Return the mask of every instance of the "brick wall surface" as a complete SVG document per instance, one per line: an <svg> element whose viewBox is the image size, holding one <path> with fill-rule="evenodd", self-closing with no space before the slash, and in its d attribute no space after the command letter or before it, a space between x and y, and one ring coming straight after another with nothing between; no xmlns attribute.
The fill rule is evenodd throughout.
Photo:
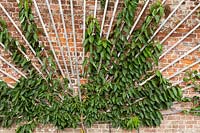
<svg viewBox="0 0 200 133"><path fill-rule="evenodd" d="M200 117L188 115L185 115L180 113L169 115L166 114L172 110L168 110L170 111L165 111L164 119L160 127L154 128L140 128L139 131L125 131L121 129L115 129L111 128L109 124L97 124L87 129L88 133L126 133L130 132L133 133L137 132L144 133L200 133ZM192 48L198 45L200 38L200 27L190 35L190 36L183 40L180 44L167 54L160 60L158 68L160 69L164 67L185 53ZM157 36L156 35L156 40L162 40L184 17L196 6L200 3L200 0L185 0L178 10L164 26ZM74 12L77 47L79 64L80 72L83 54L82 42L83 30L83 0L73 0L74 8ZM200 12L200 9L199 9L191 15L163 44L164 50L168 49L173 45L179 40L198 23L197 19L199 19L198 12ZM48 32L52 41L60 62L64 71L64 66L59 49L56 43L56 37L52 25L46 4L45 5L45 0L36 0L39 7ZM200 48L185 57L175 64L163 72L163 74L166 78L183 68L189 65L194 62L200 58ZM69 0L62 0L63 7L64 11L64 15L67 28L69 47L70 45L71 55L74 63L75 61L74 54L72 26L71 19L70 9L70 5ZM61 19L59 12L58 0L49 0L54 19L56 23L56 27L59 33L61 44L66 51L65 43L64 32ZM0 0L0 2L6 9L10 14L16 23L20 28L20 23L18 17L18 13L19 9L15 0ZM42 133L46 132L53 133L79 133L81 129L65 129L64 131L60 131L50 125L38 127L35 131L37 133ZM1 9L0 11L1 17L7 21L8 28L13 37L19 39L22 44L26 44L25 43L17 32L17 31L9 20L5 15ZM110 0L103 32L104 37L106 35L112 14L114 8L115 0ZM0 61L0 68L4 70L17 78L20 78L20 75L11 68L4 63L5 62ZM87 13L87 16L92 15L94 10L95 0L87 0L87 5L86 9ZM171 12L177 5L181 0L166 0L166 6L170 7ZM191 103L180 103L174 105L172 109L186 109L190 107ZM103 15L103 11L100 7L100 3L98 0L97 18L101 24L102 19ZM50 49L47 39L44 35L40 37L41 43L45 44L45 49L48 50ZM171 79L171 83L175 83L183 79L184 72ZM9 61L12 61L8 53L6 53L0 46L0 54ZM0 128L0 133L10 133L15 132L15 127L8 129ZM10 83L15 83L13 80L0 73L0 79ZM33 12L35 17L35 21L42 30L42 27L34 7L33 6ZM195 95L192 89L189 89L184 92L184 96L191 96ZM120 0L119 5L117 12L119 12L123 7L123 0ZM200 65L198 64L188 70L200 70ZM138 15L144 3L145 2L141 0L141 2L138 8ZM141 24L144 19L145 15L144 14L137 27ZM65 56L69 69L69 60L66 54ZM76 78L72 77L74 85L77 83ZM33 58L33 54L29 50L28 52L30 57ZM155 1L157 0L151 0L150 4ZM146 10L145 14L149 13ZM182 83L181 86L185 86Z"/></svg>

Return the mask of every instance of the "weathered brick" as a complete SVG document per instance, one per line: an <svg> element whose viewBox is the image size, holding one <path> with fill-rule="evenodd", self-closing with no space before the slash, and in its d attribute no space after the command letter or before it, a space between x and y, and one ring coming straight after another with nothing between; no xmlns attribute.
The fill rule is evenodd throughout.
<svg viewBox="0 0 200 133"><path fill-rule="evenodd" d="M195 116L191 116L176 114L178 115L165 116L163 121L161 127L153 128L141 128L139 133L176 133L181 132L185 133L192 132L196 133L200 132L200 118ZM164 67L185 53L193 47L196 46L200 39L200 29L198 29L185 39L176 47L166 55L160 60L158 68L160 69ZM155 38L157 40L162 40L194 7L200 2L197 0L191 0L184 2L173 17L164 26L159 33ZM83 49L82 46L82 36L83 31L82 27L83 21L82 15L83 11L83 0L73 1L74 7L74 16L75 20L77 48L79 59L79 64L83 63L81 58ZM197 17L196 13L193 13L191 17L184 23L163 43L164 51L168 49L176 43L184 35L192 29L197 23L196 19ZM53 30L52 26L46 5L44 0L37 0L45 25L55 49L63 69L65 69L64 64L61 57L60 50L56 43L56 36ZM74 60L74 45L72 29L69 1L65 0L62 0L67 33L68 37L69 49L70 47L72 57ZM181 69L186 66L187 66L196 61L196 59L200 57L200 51L196 51L191 54L163 72L164 77L168 77ZM64 37L64 30L61 22L61 18L59 12L58 0L50 0L53 16L56 23L56 27L58 31L61 43L64 48L66 47L66 40ZM16 0L0 0L0 4L1 2L9 12L15 21L20 28L20 24L18 20L18 9ZM35 131L36 133L43 132L47 132L74 133L78 132L80 133L80 129L73 129L69 128L62 131L57 131L56 127L48 126L46 127L40 127ZM103 36L105 36L107 32L110 21L115 4L115 0L110 0L104 27L103 30ZM8 23L8 30L10 31L11 35L19 39L22 44L26 44L24 42L12 24L2 11L0 10L1 15ZM100 133L109 133L108 124L96 124L92 128L88 128L88 132ZM93 15L95 0L87 0L87 16ZM5 70L10 74L19 78L20 76L14 71L10 68L4 63L0 62L0 67ZM172 11L181 0L167 0L166 2L170 7ZM97 18L101 24L102 19L103 11L100 7L100 2L98 2ZM40 36L40 40L45 46L45 50L50 50L48 42L46 36ZM171 82L175 83L179 80L183 80L184 73L183 73L171 79ZM11 79L2 74L0 74L1 79L9 83L16 83ZM133 133L138 131L127 131L120 129L112 129L112 132L121 133L126 133L130 132ZM33 6L33 11L36 19L35 19L40 29L43 29L37 15ZM12 133L16 129L7 129L1 128L0 133ZM8 54L1 48L0 49L1 55L5 58L11 61ZM145 19L145 15L143 15L140 20L136 28L137 30L141 25ZM123 0L119 0L119 7L117 11L118 13L123 7ZM193 67L189 70L200 70L199 63ZM138 10L137 15L139 12L143 6L144 2L141 0ZM189 96L193 95L193 91L189 90L184 93ZM77 82L76 78L72 76L72 82L76 84ZM190 107L192 104L184 105L182 103L181 107ZM28 53L30 58L34 58L29 49ZM81 79L82 85L88 81L85 79ZM69 63L67 54L65 54L67 63L69 67ZM149 14L146 10L144 14ZM33 60L37 63L36 59ZM37 66L41 66L38 63ZM80 69L82 68L80 65ZM77 86L75 89L77 90Z"/></svg>

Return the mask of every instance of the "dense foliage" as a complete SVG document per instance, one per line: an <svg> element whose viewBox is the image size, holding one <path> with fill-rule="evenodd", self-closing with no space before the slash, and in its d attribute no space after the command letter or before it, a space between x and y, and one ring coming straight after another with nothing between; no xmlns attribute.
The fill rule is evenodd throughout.
<svg viewBox="0 0 200 133"><path fill-rule="evenodd" d="M84 43L85 51L90 53L89 57L85 59L84 66L85 64L85 75L89 82L82 86L85 90L84 95L86 95L85 104L87 110L85 122L88 126L97 121L110 122L115 127L119 127L131 129L134 128L138 128L139 125L144 126L157 126L161 123L162 117L160 110L166 109L171 107L173 101L179 100L181 96L181 90L177 87L173 86L163 78L159 71L153 70L153 62L157 64L159 56L161 53L162 46L158 43L152 41L148 43L148 40L155 30L164 12L163 6L159 3L153 4L150 9L150 13L146 18L141 28L135 31L128 41L126 39L128 34L133 23L134 11L137 7L138 1L130 1L126 0L124 9L118 16L117 23L109 40L99 37L100 27L96 19L88 18L87 23L87 30ZM154 73L158 75L142 86L138 85ZM148 45L143 51L139 51L143 45ZM141 53L137 57L136 56L137 53Z"/></svg>
<svg viewBox="0 0 200 133"><path fill-rule="evenodd" d="M173 86L167 80L163 78L161 73L153 68L153 64L157 64L162 50L162 45L154 41L148 42L158 25L160 20L164 13L164 7L158 2L151 5L148 15L139 29L135 30L130 39L126 40L134 21L135 13L139 0L125 0L123 11L118 15L116 24L108 40L104 38L100 38L100 27L98 21L92 17L88 17L86 24L87 26L84 44L85 51L91 56L85 58L84 64L85 72L83 76L88 79L87 83L81 86L82 96L81 102L77 95L72 95L72 90L68 88L68 83L67 79L55 79L51 74L47 74L45 80L35 71L33 67L23 65L21 61L25 60L16 46L16 42L9 34L4 21L1 22L0 31L0 40L5 46L9 50L18 58L13 57L13 61L29 72L28 79L21 78L19 83L16 84L14 88L10 88L3 82L0 83L0 124L4 127L9 127L15 123L20 125L16 132L31 132L39 124L53 124L61 129L69 127L75 128L80 125L81 121L88 127L97 122L111 123L113 127L119 127L127 129L139 128L139 126L159 126L161 122L162 118L161 110L170 108L173 102L181 99L181 89L177 86ZM41 58L48 60L40 55L42 49L39 48L37 26L35 25L31 11L31 4L29 0L20 0L20 14L19 14L23 32L33 48L40 54L36 54ZM143 85L139 84L153 74L157 74L154 78ZM48 66L48 70L56 70L53 68ZM145 49L141 50L143 45L146 45ZM26 61L27 64L31 65L30 61ZM47 66L49 64L45 62ZM22 47L23 45L18 45ZM23 48L25 53L25 48Z"/></svg>

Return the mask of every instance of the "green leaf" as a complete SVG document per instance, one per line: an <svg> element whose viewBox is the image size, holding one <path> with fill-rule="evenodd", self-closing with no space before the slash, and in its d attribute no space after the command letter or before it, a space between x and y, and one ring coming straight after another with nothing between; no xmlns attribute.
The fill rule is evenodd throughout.
<svg viewBox="0 0 200 133"><path fill-rule="evenodd" d="M90 36L89 38L89 42L92 43L94 42L94 36Z"/></svg>
<svg viewBox="0 0 200 133"><path fill-rule="evenodd" d="M102 46L97 46L97 53L101 53L102 52L103 48Z"/></svg>
<svg viewBox="0 0 200 133"><path fill-rule="evenodd" d="M158 43L156 46L160 52L162 49L162 45Z"/></svg>
<svg viewBox="0 0 200 133"><path fill-rule="evenodd" d="M162 77L162 75L160 71L158 70L156 70L156 76L161 77Z"/></svg>
<svg viewBox="0 0 200 133"><path fill-rule="evenodd" d="M152 17L150 16L148 16L146 20L146 24L149 24L151 21Z"/></svg>
<svg viewBox="0 0 200 133"><path fill-rule="evenodd" d="M150 38L147 30L145 28L144 32L147 39L149 40Z"/></svg>
<svg viewBox="0 0 200 133"><path fill-rule="evenodd" d="M103 41L102 44L105 49L107 46L107 42L105 41Z"/></svg>
<svg viewBox="0 0 200 133"><path fill-rule="evenodd" d="M163 16L164 14L164 8L162 7L159 8L160 14L160 16Z"/></svg>
<svg viewBox="0 0 200 133"><path fill-rule="evenodd" d="M32 25L28 25L28 32L30 33L32 29Z"/></svg>
<svg viewBox="0 0 200 133"><path fill-rule="evenodd" d="M38 41L38 38L37 33L34 33L33 37L35 41Z"/></svg>
<svg viewBox="0 0 200 133"><path fill-rule="evenodd" d="M175 97L179 96L176 94L178 94L176 89L177 88L173 87L172 90Z"/></svg>
<svg viewBox="0 0 200 133"><path fill-rule="evenodd" d="M183 93L181 89L179 88L178 87L177 92L178 96L181 97L182 97L182 93Z"/></svg>
<svg viewBox="0 0 200 133"><path fill-rule="evenodd" d="M90 24L87 30L87 32L90 36L92 34L94 26L94 23L90 23Z"/></svg>
<svg viewBox="0 0 200 133"><path fill-rule="evenodd" d="M104 60L106 56L106 52L104 50L101 52L101 56Z"/></svg>
<svg viewBox="0 0 200 133"><path fill-rule="evenodd" d="M22 14L22 16L20 16L19 20L20 18L20 21L21 25L23 22L24 24L25 18Z"/></svg>
<svg viewBox="0 0 200 133"><path fill-rule="evenodd" d="M88 43L89 39L87 37L84 41L83 45L85 48Z"/></svg>
<svg viewBox="0 0 200 133"><path fill-rule="evenodd" d="M28 4L28 0L24 0L24 8L27 12L29 8Z"/></svg>
<svg viewBox="0 0 200 133"><path fill-rule="evenodd" d="M131 117L127 123L127 125L128 129L133 130L131 129L137 128L135 129L139 128L140 122L139 118L136 116L132 117Z"/></svg>
<svg viewBox="0 0 200 133"><path fill-rule="evenodd" d="M174 100L175 98L175 97L173 93L172 89L168 89L168 91L170 95L170 98L171 96Z"/></svg>
<svg viewBox="0 0 200 133"><path fill-rule="evenodd" d="M159 23L160 19L160 16L156 15L155 17L156 23Z"/></svg>
<svg viewBox="0 0 200 133"><path fill-rule="evenodd" d="M152 13L153 16L156 16L157 12L157 10L155 8Z"/></svg>

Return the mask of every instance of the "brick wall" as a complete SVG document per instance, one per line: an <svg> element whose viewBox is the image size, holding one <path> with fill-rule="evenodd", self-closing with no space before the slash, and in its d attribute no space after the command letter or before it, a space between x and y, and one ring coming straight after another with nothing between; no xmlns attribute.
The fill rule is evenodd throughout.
<svg viewBox="0 0 200 133"><path fill-rule="evenodd" d="M141 133L152 133L150 132L159 133L196 133L200 132L200 117L194 116L186 115L179 113L180 114L164 115L164 119L160 127L154 128L141 128L139 131ZM160 60L159 65L160 69L167 65L177 58L179 57L192 48L197 45L200 39L200 28L194 31L194 32ZM179 22L200 2L199 0L185 0L185 1L178 10L172 18L165 25L156 37L157 40L162 40L177 24ZM79 67L81 70L81 64L83 55L82 42L83 23L82 19L83 15L83 0L74 0L74 13L76 33L77 49L78 51ZM168 49L178 41L183 36L195 26L199 22L195 19L199 19L196 12L200 12L200 9L199 9L194 13L163 43L164 51ZM37 0L38 5L42 14L47 29L53 43L55 49L58 56L63 69L64 71L64 66L59 49L56 43L56 38L48 12L48 10L44 0ZM166 78L178 71L184 67L194 62L200 58L200 50L198 49L184 58L180 61L163 72L163 74ZM64 12L65 21L66 23L70 49L73 62L75 62L74 54L72 26L71 21L70 9L70 5L69 0L62 0ZM62 45L65 49L65 41L63 28L61 18L59 12L59 8L57 0L49 0L54 18L61 42ZM18 20L18 11L17 2L14 0L0 0L0 2L12 16L12 17L20 28L20 24ZM131 132L120 129L113 129L107 124L97 124L92 127L87 129L89 133L105 133L110 132L114 133ZM64 131L60 131L53 127L49 125L47 126L42 126L37 128L35 132L39 133L46 132L78 133L81 129L65 129ZM112 14L115 2L115 0L110 0L105 23L104 27L103 34L106 35ZM19 39L21 43L26 44L19 35L14 27L5 15L1 9L0 11L1 16L6 20L8 24L8 28L13 37L15 37ZM7 72L17 78L21 76L0 60L0 67ZM87 16L93 15L95 0L87 0ZM172 109L186 109L190 107L192 103L180 103L174 105ZM180 0L167 0L166 3L171 9L171 11L177 6ZM98 3L97 17L101 25L103 15L103 11L100 7L100 2ZM174 83L183 79L184 72L171 79L171 82ZM12 61L8 53L6 53L0 46L0 54L9 61ZM46 37L42 36L40 38L41 42L45 45L46 50L50 49ZM0 79L10 83L14 83L14 81L4 75L0 73ZM188 89L188 90L184 92L184 96L191 96L195 95L192 89ZM6 129L0 128L0 133L14 132L15 127L10 129ZM35 19L39 27L39 28L43 29L40 22L33 6L33 10L35 15ZM200 70L200 65L198 64L188 70ZM119 4L118 13L123 7L123 0L120 0ZM66 54L65 53L66 62L70 71L69 60ZM144 2L141 1L138 11L140 11L142 6ZM76 78L72 77L74 85L77 83ZM28 51L29 55L33 58L32 52ZM171 110L163 112L164 113L172 112ZM139 23L140 25L142 23L143 19L141 19ZM151 3L157 0L151 0L150 4ZM182 83L181 86L185 86ZM133 133L137 131L132 131Z"/></svg>

